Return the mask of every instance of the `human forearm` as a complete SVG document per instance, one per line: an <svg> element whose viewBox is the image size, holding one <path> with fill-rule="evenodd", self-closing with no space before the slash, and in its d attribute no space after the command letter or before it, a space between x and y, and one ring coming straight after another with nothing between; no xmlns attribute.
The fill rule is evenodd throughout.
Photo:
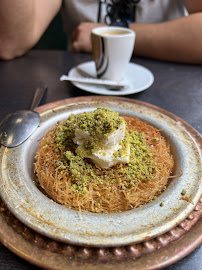
<svg viewBox="0 0 202 270"><path fill-rule="evenodd" d="M17 55L21 53L21 50L26 50L27 43L31 42L32 36L32 31L34 27L34 23L35 9L34 1L20 1L4 0L0 2L0 48L2 53L2 57L9 58L12 53L15 49ZM23 44L20 43L25 43Z"/></svg>
<svg viewBox="0 0 202 270"><path fill-rule="evenodd" d="M202 37L201 33L202 25L202 13L197 13L189 16L185 17L175 20L167 22L155 24L131 24L130 27L132 29L136 32L136 42L134 50L135 55L153 58L163 60L181 62L191 63L195 63L202 64Z"/></svg>
<svg viewBox="0 0 202 270"><path fill-rule="evenodd" d="M21 55L33 46L34 46L45 30L52 19L58 11L61 4L61 0L19 0L15 1L11 0L1 0L0 3L0 58L8 60Z"/></svg>

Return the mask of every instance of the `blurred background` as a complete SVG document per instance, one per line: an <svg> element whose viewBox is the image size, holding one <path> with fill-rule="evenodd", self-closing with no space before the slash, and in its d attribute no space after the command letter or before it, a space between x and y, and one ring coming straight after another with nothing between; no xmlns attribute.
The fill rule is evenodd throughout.
<svg viewBox="0 0 202 270"><path fill-rule="evenodd" d="M51 23L48 28L39 41L35 46L34 49L39 49L44 50L42 49L57 50L66 50L67 39L66 35L63 31L63 24L62 20L61 13L59 12Z"/></svg>

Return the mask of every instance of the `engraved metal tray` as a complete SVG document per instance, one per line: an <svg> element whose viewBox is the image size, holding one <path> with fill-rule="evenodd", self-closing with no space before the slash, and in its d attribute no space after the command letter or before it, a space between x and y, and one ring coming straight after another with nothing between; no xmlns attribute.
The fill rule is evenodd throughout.
<svg viewBox="0 0 202 270"><path fill-rule="evenodd" d="M201 194L201 152L200 148L201 138L199 134L185 122L171 114L152 105L130 99L109 97L79 97L48 104L37 109L41 114L41 120L40 127L27 141L17 148L11 149L1 147L0 152L1 160L0 193L5 204L2 209L8 209L26 229L39 238L52 243L56 252L64 247L69 253L78 255L78 250L83 250L79 256L83 259L87 259L86 263L96 256L101 256L105 262L111 260L116 264L117 259L136 258L167 245L184 234L184 229L180 229L176 237L176 226L186 220L190 220L188 227L192 227L200 218L200 211L192 211L199 208L198 204ZM148 122L162 130L163 135L170 141L172 154L176 163L173 174L177 173L180 167L184 174L179 178L173 179L166 190L154 201L140 208L116 214L101 214L84 213L80 214L76 211L68 209L52 201L37 189L34 183L33 165L35 153L40 139L57 121L65 119L72 113L77 113L93 110L99 106L108 107L124 115L135 116ZM36 263L33 256L25 256L23 252L23 257L36 264L40 265L40 261ZM183 189L187 190L186 201L181 194ZM168 232L172 232L169 237L162 237ZM3 231L1 238L5 242L5 236ZM58 267L54 269L67 269ZM164 206L160 207L162 201ZM109 253L110 249L115 251ZM156 244L156 237L159 244Z"/></svg>

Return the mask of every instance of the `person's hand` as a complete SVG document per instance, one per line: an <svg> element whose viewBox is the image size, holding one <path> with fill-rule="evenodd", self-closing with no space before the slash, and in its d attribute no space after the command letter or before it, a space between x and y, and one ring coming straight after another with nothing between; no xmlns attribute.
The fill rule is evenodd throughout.
<svg viewBox="0 0 202 270"><path fill-rule="evenodd" d="M70 50L74 51L75 52L91 52L92 50L91 41L90 37L92 29L101 26L103 26L103 24L90 22L82 22L73 32L70 37Z"/></svg>

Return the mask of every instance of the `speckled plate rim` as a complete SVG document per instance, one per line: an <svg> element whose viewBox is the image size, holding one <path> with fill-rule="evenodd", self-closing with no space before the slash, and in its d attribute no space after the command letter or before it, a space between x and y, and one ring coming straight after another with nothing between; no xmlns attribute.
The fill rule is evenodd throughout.
<svg viewBox="0 0 202 270"><path fill-rule="evenodd" d="M0 190L2 198L11 212L20 220L29 227L40 233L57 240L72 244L102 247L109 246L119 246L143 241L159 235L169 230L181 222L193 209L200 197L201 193L201 161L200 150L193 136L181 126L182 121L174 116L154 106L128 99L123 98L99 97L82 97L78 98L69 99L46 105L38 109L41 114L42 121L39 128L32 137L19 147L12 149L1 148L1 176L0 180L1 184ZM178 182L174 180L174 184L160 196L158 200L140 208L122 213L107 215L100 215L89 213L79 213L61 206L48 199L35 187L32 181L33 171L32 163L34 154L39 140L48 128L58 121L67 117L70 112L76 113L95 109L97 106L105 106L117 110L121 113L131 115L131 109L133 115L141 118L160 128L163 128L165 133L170 139L177 149L179 166L183 169L183 175ZM181 200L181 193L182 189L188 189L188 195L192 203ZM160 202L164 202L164 207L159 207ZM179 138L183 139L179 146ZM15 161L17 156L20 162Z"/></svg>

